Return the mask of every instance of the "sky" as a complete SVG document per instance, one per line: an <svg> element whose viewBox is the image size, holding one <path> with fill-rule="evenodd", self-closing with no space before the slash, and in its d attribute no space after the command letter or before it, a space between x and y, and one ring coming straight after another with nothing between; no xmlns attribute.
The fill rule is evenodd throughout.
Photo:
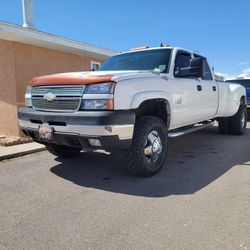
<svg viewBox="0 0 250 250"><path fill-rule="evenodd" d="M138 46L148 45L151 47L159 46L161 42L174 46L181 47L199 52L207 57L210 63L215 68L215 72L219 72L230 75L239 74L243 72L250 72L250 0L160 0L156 1L150 0L121 0L33 0L35 23L36 29L71 39L118 51L125 51ZM22 0L0 0L0 20L17 24L22 26Z"/></svg>

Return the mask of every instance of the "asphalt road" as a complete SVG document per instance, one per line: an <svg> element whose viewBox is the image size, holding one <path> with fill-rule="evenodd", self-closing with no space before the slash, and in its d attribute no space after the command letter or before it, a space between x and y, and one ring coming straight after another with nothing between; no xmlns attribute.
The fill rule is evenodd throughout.
<svg viewBox="0 0 250 250"><path fill-rule="evenodd" d="M0 249L172 249L250 249L250 125L245 136L230 136L218 134L217 128L213 128L180 138L169 141L168 161L164 169L154 177L146 178L138 178L130 176L127 172L121 159L121 154L117 153L110 154L102 152L90 153L83 153L78 158L62 161L46 152L38 153L10 160L0 162Z"/></svg>

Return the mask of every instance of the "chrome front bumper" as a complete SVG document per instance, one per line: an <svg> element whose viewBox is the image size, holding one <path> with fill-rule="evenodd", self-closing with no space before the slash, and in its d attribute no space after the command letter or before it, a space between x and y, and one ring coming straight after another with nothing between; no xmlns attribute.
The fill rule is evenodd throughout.
<svg viewBox="0 0 250 250"><path fill-rule="evenodd" d="M100 111L94 112L90 111L67 113L61 113L37 111L31 108L21 108L18 112L19 124L24 133L32 137L36 141L43 143L55 143L65 145L71 145L70 139L77 141L81 144L86 144L90 138L91 139L95 138L100 140L103 148L119 148L121 143L123 148L128 146L131 144L133 136L135 120L135 114L131 111ZM54 137L52 141L45 141L39 137L38 129L41 124L48 125L53 128Z"/></svg>
<svg viewBox="0 0 250 250"><path fill-rule="evenodd" d="M60 126L52 125L53 128L56 133L67 134L74 134L82 136L90 137L105 136L117 136L121 140L128 140L133 138L134 125L129 124L127 125L105 125L107 126L99 125L72 125ZM20 120L19 118L19 124L22 130L34 130L38 131L39 126L40 124L33 123L29 121L25 120ZM44 123L42 124L46 124L50 125L48 123Z"/></svg>

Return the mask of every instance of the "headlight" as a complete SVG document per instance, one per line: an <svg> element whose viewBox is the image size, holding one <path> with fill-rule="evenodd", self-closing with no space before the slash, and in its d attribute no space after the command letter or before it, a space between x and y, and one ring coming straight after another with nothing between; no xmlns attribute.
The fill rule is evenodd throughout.
<svg viewBox="0 0 250 250"><path fill-rule="evenodd" d="M25 99L25 106L30 107L32 107L32 102L31 95L32 87L31 86L27 86L26 90Z"/></svg>
<svg viewBox="0 0 250 250"><path fill-rule="evenodd" d="M114 92L115 83L113 82L106 82L104 83L103 83L87 85L84 92L86 94L109 94Z"/></svg>
<svg viewBox="0 0 250 250"><path fill-rule="evenodd" d="M91 100L83 100L82 102L81 109L84 110L112 110L113 108L113 99L95 99Z"/></svg>
<svg viewBox="0 0 250 250"><path fill-rule="evenodd" d="M105 83L92 84L85 87L82 103L80 109L83 110L113 110L114 106L113 98L114 88L116 83L114 82L103 82Z"/></svg>

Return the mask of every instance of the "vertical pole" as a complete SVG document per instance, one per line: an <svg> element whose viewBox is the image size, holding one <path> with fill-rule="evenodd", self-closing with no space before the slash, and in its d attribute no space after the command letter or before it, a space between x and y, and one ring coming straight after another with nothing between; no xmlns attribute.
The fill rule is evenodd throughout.
<svg viewBox="0 0 250 250"><path fill-rule="evenodd" d="M35 29L33 17L33 4L32 0L22 0L23 14L23 27L34 29Z"/></svg>

